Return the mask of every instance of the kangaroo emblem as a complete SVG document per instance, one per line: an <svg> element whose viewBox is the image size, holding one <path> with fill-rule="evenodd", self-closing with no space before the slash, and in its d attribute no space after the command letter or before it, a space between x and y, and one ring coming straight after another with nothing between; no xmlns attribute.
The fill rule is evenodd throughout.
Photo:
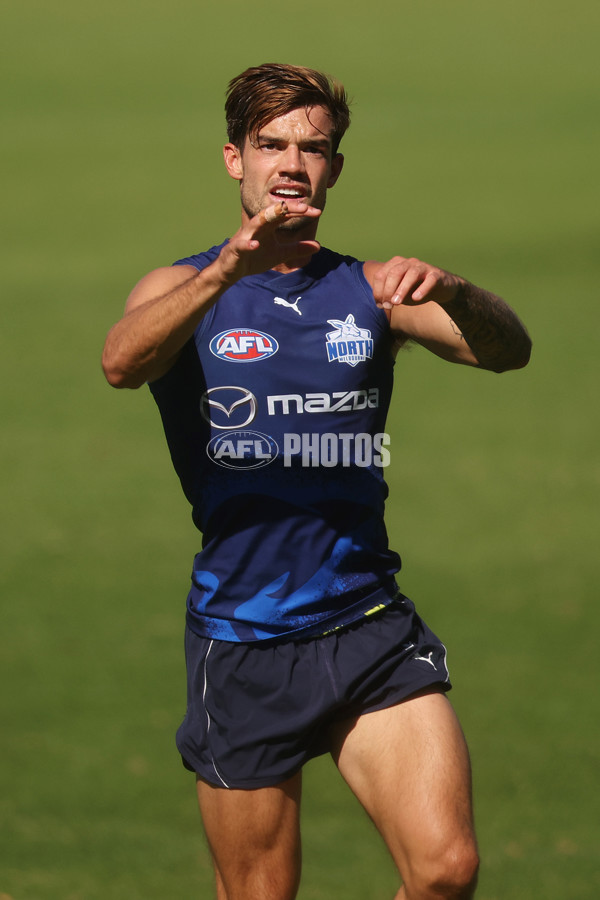
<svg viewBox="0 0 600 900"><path fill-rule="evenodd" d="M301 298L300 295L293 303L279 297L274 297L274 304L284 306L292 309L300 316L302 316L302 313L297 304Z"/></svg>

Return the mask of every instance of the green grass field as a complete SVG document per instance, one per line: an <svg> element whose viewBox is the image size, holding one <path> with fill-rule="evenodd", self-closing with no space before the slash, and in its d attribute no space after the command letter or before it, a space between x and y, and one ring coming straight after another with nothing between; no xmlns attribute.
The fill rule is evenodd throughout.
<svg viewBox="0 0 600 900"><path fill-rule="evenodd" d="M148 270L223 239L237 226L237 196L220 162L224 84L246 66L266 61L288 61L322 68L345 80L354 99L354 123L345 141L346 170L332 194L320 235L326 245L363 257L416 255L465 275L506 297L523 317L534 339L531 367L501 376L449 366L415 348L397 366L388 526L405 563L401 584L449 647L456 704L472 749L482 862L479 900L596 900L600 894L598 514L600 490L597 339L599 282L597 4L588 0L484 4L473 0L318 4L312 0L289 10L271 2L206 9L190 0L51 4L33 0L4 11L2 266L2 626L0 630L0 900L152 900L211 896L211 876L190 778L180 765L172 738L184 708L183 608L192 556L199 542L170 463L154 404L147 391L115 393L103 382L99 362L102 343L134 283ZM390 900L396 877L377 836L325 758L307 767L304 812L305 871L300 900Z"/></svg>

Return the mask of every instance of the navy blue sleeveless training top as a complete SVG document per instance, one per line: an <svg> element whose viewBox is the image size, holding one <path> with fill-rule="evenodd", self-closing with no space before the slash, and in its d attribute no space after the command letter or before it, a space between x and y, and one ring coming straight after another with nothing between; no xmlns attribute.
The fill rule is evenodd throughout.
<svg viewBox="0 0 600 900"><path fill-rule="evenodd" d="M187 607L187 623L196 634L228 641L280 640L324 633L357 620L391 602L397 591L393 577L400 567L400 557L389 549L383 518L387 490L382 471L389 457L385 424L393 380L392 340L386 314L377 308L359 261L322 248L306 267L285 276L273 270L243 279L225 292L201 322L172 369L150 386L161 415L173 463L192 508L194 522L203 533L202 550L195 558ZM203 269L217 257L222 245L175 263Z"/></svg>

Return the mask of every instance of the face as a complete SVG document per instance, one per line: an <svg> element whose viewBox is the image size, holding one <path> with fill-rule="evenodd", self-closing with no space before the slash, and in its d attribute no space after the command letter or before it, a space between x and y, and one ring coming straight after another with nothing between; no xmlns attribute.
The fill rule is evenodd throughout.
<svg viewBox="0 0 600 900"><path fill-rule="evenodd" d="M247 137L242 152L232 144L227 144L224 149L225 164L230 175L240 182L241 201L243 218L249 219L265 208L286 199L294 198L304 200L311 206L321 209L325 207L327 189L334 185L341 171L344 158L339 154L332 158L331 119L324 107L313 107L308 109L300 108L272 120L261 129L253 142ZM295 230L303 228L316 230L316 220L299 217L287 221L283 228Z"/></svg>

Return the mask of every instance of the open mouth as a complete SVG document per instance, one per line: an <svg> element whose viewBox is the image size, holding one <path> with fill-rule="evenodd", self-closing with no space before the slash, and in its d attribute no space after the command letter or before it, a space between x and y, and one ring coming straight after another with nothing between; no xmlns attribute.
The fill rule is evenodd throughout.
<svg viewBox="0 0 600 900"><path fill-rule="evenodd" d="M270 191L271 196L273 196L279 199L305 199L305 191L299 188L279 186Z"/></svg>

